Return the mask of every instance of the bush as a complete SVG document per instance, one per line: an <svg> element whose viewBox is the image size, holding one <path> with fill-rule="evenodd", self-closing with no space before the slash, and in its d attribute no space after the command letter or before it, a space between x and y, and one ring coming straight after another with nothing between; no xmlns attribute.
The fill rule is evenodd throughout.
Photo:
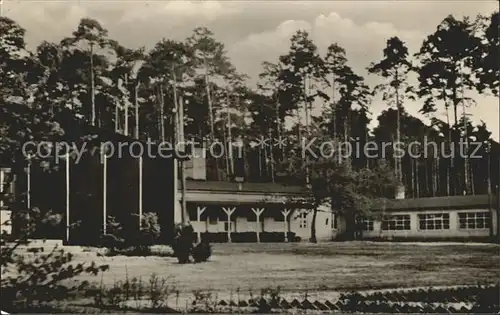
<svg viewBox="0 0 500 315"><path fill-rule="evenodd" d="M64 285L67 281L81 274L91 274L95 275L108 269L107 265L98 266L93 262L89 264L84 263L72 264L73 255L55 246L49 253L44 253L44 247L31 247L29 239L36 233L38 227L48 224L57 225L62 217L48 213L42 215L37 208L30 211L13 213L14 219L18 222L20 227L15 235L9 235L3 230L0 241L1 287L1 302L2 310L9 312L32 311L37 308L47 307L49 303L57 301L64 301L76 296L87 288L89 284L85 281L74 285Z"/></svg>
<svg viewBox="0 0 500 315"><path fill-rule="evenodd" d="M175 227L175 235L174 239L172 243L172 247L175 255L178 259L179 263L188 263L190 260L190 256L192 256L195 262L202 262L207 261L211 254L211 247L207 239L203 240L199 244L195 244L196 240L196 234L191 224L177 224Z"/></svg>
<svg viewBox="0 0 500 315"><path fill-rule="evenodd" d="M160 236L161 230L157 213L144 213L141 220L141 228L134 228L134 223L124 224L119 222L112 216L108 217L107 229L107 233L102 235L102 246L106 247L109 251L108 254L123 254L146 255L152 254L150 247L156 243ZM138 222L138 215L134 214L131 216L137 219L133 221Z"/></svg>
<svg viewBox="0 0 500 315"><path fill-rule="evenodd" d="M101 235L101 245L106 248L111 252L119 252L124 250L127 248L126 239L126 234L122 225L118 222L116 220L113 216L108 216L106 227L107 228L106 233Z"/></svg>
<svg viewBox="0 0 500 315"><path fill-rule="evenodd" d="M208 260L212 253L211 245L206 241L202 241L194 247L192 251L192 255L195 262L204 262Z"/></svg>
<svg viewBox="0 0 500 315"><path fill-rule="evenodd" d="M141 222L141 228L139 232L139 243L144 245L151 246L157 242L160 237L161 233L161 227L159 221L158 214L149 212L143 214ZM135 217L139 215L134 214Z"/></svg>
<svg viewBox="0 0 500 315"><path fill-rule="evenodd" d="M191 254L194 245L195 235L192 225L188 224L177 224L175 227L175 234L174 239L172 243L172 247L175 255L178 259L179 263L185 263L189 262L189 258Z"/></svg>

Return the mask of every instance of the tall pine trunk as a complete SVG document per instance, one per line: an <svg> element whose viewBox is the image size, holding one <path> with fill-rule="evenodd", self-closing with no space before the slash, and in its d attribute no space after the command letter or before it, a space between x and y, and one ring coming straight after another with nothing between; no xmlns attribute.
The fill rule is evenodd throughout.
<svg viewBox="0 0 500 315"><path fill-rule="evenodd" d="M161 103L160 86L158 85L154 85L153 88L153 90L156 95L156 99L158 103L158 108L155 109L157 116L156 114L157 122L156 120L157 126L157 136L158 134L157 140L160 141L161 141ZM172 139L173 140L176 138Z"/></svg>
<svg viewBox="0 0 500 315"><path fill-rule="evenodd" d="M263 176L262 169L262 146L258 146L258 159L259 175L259 180L261 180Z"/></svg>
<svg viewBox="0 0 500 315"><path fill-rule="evenodd" d="M275 180L275 164L274 149L273 151L274 146L271 146L270 149L270 160L271 176L271 180L274 184ZM269 139L272 139L272 135L271 128L269 128L268 131L268 135Z"/></svg>
<svg viewBox="0 0 500 315"><path fill-rule="evenodd" d="M420 175L419 177L420 169L420 163L418 156L415 160L415 167L416 185L416 197L419 198L420 196Z"/></svg>
<svg viewBox="0 0 500 315"><path fill-rule="evenodd" d="M471 163L469 164L470 170L469 168L470 180L470 186L472 195L475 195L475 180L474 176L473 167Z"/></svg>
<svg viewBox="0 0 500 315"><path fill-rule="evenodd" d="M400 110L401 108L399 96L399 80L398 69L396 69L395 76L396 85L395 89L396 99L396 112L397 116L396 127L396 142L398 143L398 147L401 140L400 137L400 117L401 113ZM398 154L397 156L396 154L396 162L395 160L397 174L396 174L398 182L398 186L402 184L402 178L401 159Z"/></svg>
<svg viewBox="0 0 500 315"><path fill-rule="evenodd" d="M234 175L234 164L233 157L232 136L232 123L230 109L231 102L230 101L230 97L228 93L227 99L228 97L227 104L227 112L228 134L227 132L228 138L227 140L228 144L228 150L227 154L229 162L229 173L232 178Z"/></svg>
<svg viewBox="0 0 500 315"><path fill-rule="evenodd" d="M309 121L310 120L309 113L310 108L309 103L309 90L311 87L308 75L306 75L303 84L304 84L303 91L304 95L305 115L305 131L307 139L309 139L310 134L310 130ZM303 162L305 165L305 174L306 186L310 185L309 163L308 155L307 154L304 158ZM315 223L313 220L312 224L314 225Z"/></svg>
<svg viewBox="0 0 500 315"><path fill-rule="evenodd" d="M453 143L452 145L451 127L449 117L449 109L445 99L445 104L446 116L448 127L448 148L450 151L449 164L447 164L447 188L446 186L447 192L447 196L450 196L451 187L451 173L454 168L454 158L452 152L451 152Z"/></svg>
<svg viewBox="0 0 500 315"><path fill-rule="evenodd" d="M120 129L119 124L120 124L119 113L119 108L120 104L117 102L115 105L115 132L118 133ZM117 86L118 89L119 82L119 78L116 84Z"/></svg>
<svg viewBox="0 0 500 315"><path fill-rule="evenodd" d="M91 82L90 83L91 109L91 125L94 126L95 124L96 115L95 100L95 88L94 67L94 60L93 56L94 54L93 43L90 43L90 78Z"/></svg>
<svg viewBox="0 0 500 315"><path fill-rule="evenodd" d="M455 152L456 152L456 148L460 138L461 138L460 133L458 127L459 127L458 112L458 106L460 102L456 99L458 98L457 93L457 89L455 85L452 90L452 100L454 120L454 125L452 129L453 135L451 143L453 146ZM457 196L457 189L460 189L461 184L460 175L457 171L458 171L459 167L457 167L457 163L455 159L451 172L453 176L452 186L453 194Z"/></svg>
<svg viewBox="0 0 500 315"><path fill-rule="evenodd" d="M283 135L282 125L280 113L280 105L278 97L276 95L275 100L276 107L275 105L276 113L276 133L278 137L278 141L281 143ZM279 155L280 161L283 161L284 157L284 146L280 145L281 149Z"/></svg>
<svg viewBox="0 0 500 315"><path fill-rule="evenodd" d="M210 145L212 146L214 142L215 136L215 131L213 111L213 106L212 101L210 84L209 75L209 71L208 62L206 58L204 59L205 73L204 77L205 81L205 88L207 96L208 108L209 113L210 133ZM216 180L219 180L219 164L218 159L215 159L215 163L214 164L216 169L215 172L216 176Z"/></svg>
<svg viewBox="0 0 500 315"><path fill-rule="evenodd" d="M414 158L412 157L410 157L411 171L411 176L412 180L411 181L412 193L412 197L415 198L415 173L414 162Z"/></svg>
<svg viewBox="0 0 500 315"><path fill-rule="evenodd" d="M298 144L299 148L301 148L300 154L301 152L301 158L303 154L302 147L301 142L302 144L302 128L300 114L300 110L298 107L296 110L297 124L297 128Z"/></svg>
<svg viewBox="0 0 500 315"><path fill-rule="evenodd" d="M135 120L135 138L138 139L139 139L140 135L139 118L139 110L138 93L139 83L138 81L134 88L134 94Z"/></svg>
<svg viewBox="0 0 500 315"><path fill-rule="evenodd" d="M439 158L439 156L436 157L435 172L435 184L436 190L435 194L437 195L441 195L441 179L440 172L441 166L440 168L441 162L441 161ZM439 152L438 154L440 154Z"/></svg>
<svg viewBox="0 0 500 315"><path fill-rule="evenodd" d="M424 166L423 164L424 172L424 185L423 189L424 197L428 197L429 195L429 162L428 158L424 158Z"/></svg>
<svg viewBox="0 0 500 315"><path fill-rule="evenodd" d="M469 165L468 156L469 152L468 145L468 137L466 109L465 103L466 102L462 101L463 109L463 122L464 134L463 138L465 146L464 151L464 183L463 194L465 195L470 194L471 190L469 184ZM462 88L462 95L463 93L463 86ZM462 97L463 99L463 94Z"/></svg>
<svg viewBox="0 0 500 315"><path fill-rule="evenodd" d="M164 110L165 104L164 100L163 87L163 82L161 82L160 85L160 138L162 142L165 142L165 119Z"/></svg>
<svg viewBox="0 0 500 315"><path fill-rule="evenodd" d="M311 235L310 242L315 243L317 243L316 230L316 224L318 208L318 205L315 205L313 209L313 216L311 222Z"/></svg>
<svg viewBox="0 0 500 315"><path fill-rule="evenodd" d="M128 136L129 129L128 124L129 117L128 110L128 104L126 101L125 105L124 114L124 135L127 136ZM128 74L125 74L125 83L124 81L125 87L125 91L129 92L128 91ZM128 97L128 92L127 95Z"/></svg>
<svg viewBox="0 0 500 315"><path fill-rule="evenodd" d="M227 180L229 173L229 160L228 149L229 147L227 133L227 127L225 123L224 118L221 122L222 126L223 146L226 151L224 155L224 158L226 173L225 179Z"/></svg>
<svg viewBox="0 0 500 315"><path fill-rule="evenodd" d="M336 111L335 94L335 75L336 74L332 73L332 117L333 127L332 125L333 131L333 138L336 139L337 133L336 127L337 123Z"/></svg>

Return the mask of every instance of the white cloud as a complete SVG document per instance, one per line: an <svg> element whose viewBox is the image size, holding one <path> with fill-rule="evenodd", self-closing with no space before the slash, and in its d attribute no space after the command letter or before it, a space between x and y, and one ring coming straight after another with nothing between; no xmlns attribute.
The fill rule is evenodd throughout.
<svg viewBox="0 0 500 315"><path fill-rule="evenodd" d="M331 43L336 42L346 49L350 63L357 71L362 72L369 62L380 58L382 51L387 39L392 36L398 36L407 43L410 49L418 46L423 38L423 34L415 31L403 30L397 30L392 24L386 23L372 22L362 25L358 25L348 18L344 18L335 12L325 15L320 15L311 23L300 20L290 20L282 22L275 30L250 35L229 47L229 52L232 58L246 68L255 70L254 64L250 65L248 61L248 56L253 56L253 59L266 60L271 61L276 60L278 55L286 52L289 46L289 38L299 29L307 30L322 54Z"/></svg>
<svg viewBox="0 0 500 315"><path fill-rule="evenodd" d="M149 47L162 38L185 39L196 26L206 26L214 31L217 38L223 40L234 63L239 71L256 78L261 69L261 61L276 61L279 55L288 51L290 37L298 29L308 30L322 54L330 43L337 42L346 49L350 65L359 73L365 76L371 86L377 83L377 76L368 76L365 70L369 63L381 59L383 47L390 36L398 36L407 43L411 53L418 49L425 35L433 31L438 23L448 14L474 16L479 13L488 13L498 8L493 2L470 2L458 1L416 2L372 1L366 2L350 1L185 1L174 0L169 2L163 1L71 1L4 1L4 14L15 20L27 29L27 39L32 49L42 40L57 41L74 31L80 19L87 16L100 20L111 36L125 45L136 47L144 45ZM495 138L499 139L499 110L498 99L491 97L477 97L478 106L469 110L475 121L484 120L493 132ZM373 118L386 106L379 101L373 104ZM407 103L406 108L414 115L419 109L419 104Z"/></svg>
<svg viewBox="0 0 500 315"><path fill-rule="evenodd" d="M120 21L123 23L144 22L153 19L163 18L168 19L169 25L185 23L185 19L191 19L196 18L202 20L197 22L212 21L223 16L230 15L239 12L239 9L229 3L223 5L220 1L198 1L176 0L165 2L161 1L155 2L150 2L145 5L137 6L126 11Z"/></svg>
<svg viewBox="0 0 500 315"><path fill-rule="evenodd" d="M359 73L364 76L371 87L380 82L376 76L368 75L366 69L370 62L382 59L382 51L389 37L397 36L406 43L411 54L416 52L426 35L421 31L397 29L393 24L374 21L359 25L352 20L341 16L334 11L326 15L322 14L316 17L311 23L301 20L288 20L281 23L275 29L249 35L229 47L229 54L239 70L249 74L255 79L261 68L256 65L263 61L276 62L279 55L287 52L290 44L289 39L298 29L307 30L321 53L324 54L328 46L335 42L346 49L349 64ZM474 95L477 99L478 106L468 109L474 122L478 123L482 120L486 122L495 139L500 139L499 130L498 100L494 98ZM375 99L371 107L372 117L372 128L377 124L376 118L381 111L387 108L385 103ZM429 119L418 113L421 103L408 101L405 105L409 113L427 121ZM317 116L320 112L320 108L318 105L313 112ZM493 116L492 112L497 112Z"/></svg>

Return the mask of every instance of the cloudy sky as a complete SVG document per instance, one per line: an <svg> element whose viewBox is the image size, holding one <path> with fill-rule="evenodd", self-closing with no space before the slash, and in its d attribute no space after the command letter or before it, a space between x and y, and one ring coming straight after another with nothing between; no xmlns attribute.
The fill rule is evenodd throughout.
<svg viewBox="0 0 500 315"><path fill-rule="evenodd" d="M367 78L367 82L373 86L378 82L376 77L368 76L365 70L369 63L380 59L386 40L392 36L397 36L406 42L411 52L416 52L426 35L433 32L442 19L451 14L460 17L464 15L490 14L499 7L496 1L454 1L450 0L434 1L281 1L237 1L233 0L219 1L140 1L114 0L64 1L4 0L3 14L15 20L27 30L28 45L33 48L42 40L56 41L71 34L82 17L91 17L100 21L109 31L109 36L130 47L151 46L163 37L181 40L189 36L196 26L206 26L214 32L217 39L225 44L229 55L240 72L248 74L255 80L262 61L276 61L279 54L284 54L289 46L289 38L298 29L307 29L322 53L330 43L337 42L346 49L349 63L354 69ZM478 105L468 110L476 122L482 120L486 122L497 141L500 137L499 124L499 101L492 97L481 97L469 94L477 99ZM372 110L375 116L385 107L382 102L376 101ZM418 111L419 104L407 103L406 107L413 115Z"/></svg>

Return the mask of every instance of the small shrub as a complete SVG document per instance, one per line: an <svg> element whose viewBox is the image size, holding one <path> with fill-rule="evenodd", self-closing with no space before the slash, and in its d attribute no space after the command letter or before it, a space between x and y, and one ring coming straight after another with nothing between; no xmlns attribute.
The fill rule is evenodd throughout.
<svg viewBox="0 0 500 315"><path fill-rule="evenodd" d="M112 216L108 217L107 233L102 235L102 245L108 249L108 255L124 254L125 255L144 256L151 255L151 246L155 244L159 238L161 231L157 213L144 213L141 220L141 228L134 228L132 224L125 225L119 222ZM138 219L138 215L134 214L131 217Z"/></svg>
<svg viewBox="0 0 500 315"><path fill-rule="evenodd" d="M123 285L124 284L119 281L118 282L114 282L113 287L110 289L106 291L105 298L105 305L109 306L116 309L120 308L125 300Z"/></svg>
<svg viewBox="0 0 500 315"><path fill-rule="evenodd" d="M188 224L178 224L175 228L175 235L174 239L172 243L172 248L176 257L181 264L188 263L192 255L194 262L204 262L208 260L212 253L211 246L207 239L203 239L199 244L195 244L197 238L192 225Z"/></svg>
<svg viewBox="0 0 500 315"><path fill-rule="evenodd" d="M189 313L216 313L217 309L218 299L209 291L195 290L194 292L193 290L194 300L192 303L192 307L189 311Z"/></svg>
<svg viewBox="0 0 500 315"><path fill-rule="evenodd" d="M104 232L101 236L101 245L106 248L107 248L110 253L116 253L122 251L127 248L126 239L126 234L122 225L117 221L115 217L111 216L108 216L106 226L107 230L105 235Z"/></svg>
<svg viewBox="0 0 500 315"><path fill-rule="evenodd" d="M159 278L156 274L152 274L149 281L149 289L147 292L150 302L150 309L158 309L167 306L167 301L170 295L175 292L175 287L170 287L168 284L167 278Z"/></svg>
<svg viewBox="0 0 500 315"><path fill-rule="evenodd" d="M142 300L144 295L145 295L146 290L145 289L143 281L142 283L142 278L135 278L134 276L130 282L130 293L132 297L133 300L135 300L137 305Z"/></svg>
<svg viewBox="0 0 500 315"><path fill-rule="evenodd" d="M196 234L194 232L192 225L188 224L177 224L175 227L175 235L174 239L172 243L172 247L174 251L174 253L178 260L180 264L188 263L191 254L193 249L196 238Z"/></svg>
<svg viewBox="0 0 500 315"><path fill-rule="evenodd" d="M282 299L281 294L281 289L279 286L275 288L268 287L261 290L261 296L258 305L258 311L262 313L266 313L270 312L272 308L279 308L279 305Z"/></svg>
<svg viewBox="0 0 500 315"><path fill-rule="evenodd" d="M193 258L195 262L205 262L208 260L212 253L211 245L206 241L202 241L193 248L192 253Z"/></svg>
<svg viewBox="0 0 500 315"><path fill-rule="evenodd" d="M102 285L93 287L88 291L88 295L93 297L95 306L100 309L111 309L113 310L134 308L136 310L142 309L155 310L163 310L167 308L168 300L172 293L176 292L175 287L168 284L168 278L159 278L156 274L152 274L147 282L143 282L141 278L133 278L129 281L128 275L124 281L115 281L112 287L108 288ZM125 305L125 302L135 301L135 307L129 305ZM140 303L145 301L149 304Z"/></svg>
<svg viewBox="0 0 500 315"><path fill-rule="evenodd" d="M161 233L161 227L159 221L158 214L149 212L143 214L141 222L141 228L139 232L139 240L140 244L148 245L149 246L153 245L157 242L160 237ZM135 213L134 216L138 216Z"/></svg>

